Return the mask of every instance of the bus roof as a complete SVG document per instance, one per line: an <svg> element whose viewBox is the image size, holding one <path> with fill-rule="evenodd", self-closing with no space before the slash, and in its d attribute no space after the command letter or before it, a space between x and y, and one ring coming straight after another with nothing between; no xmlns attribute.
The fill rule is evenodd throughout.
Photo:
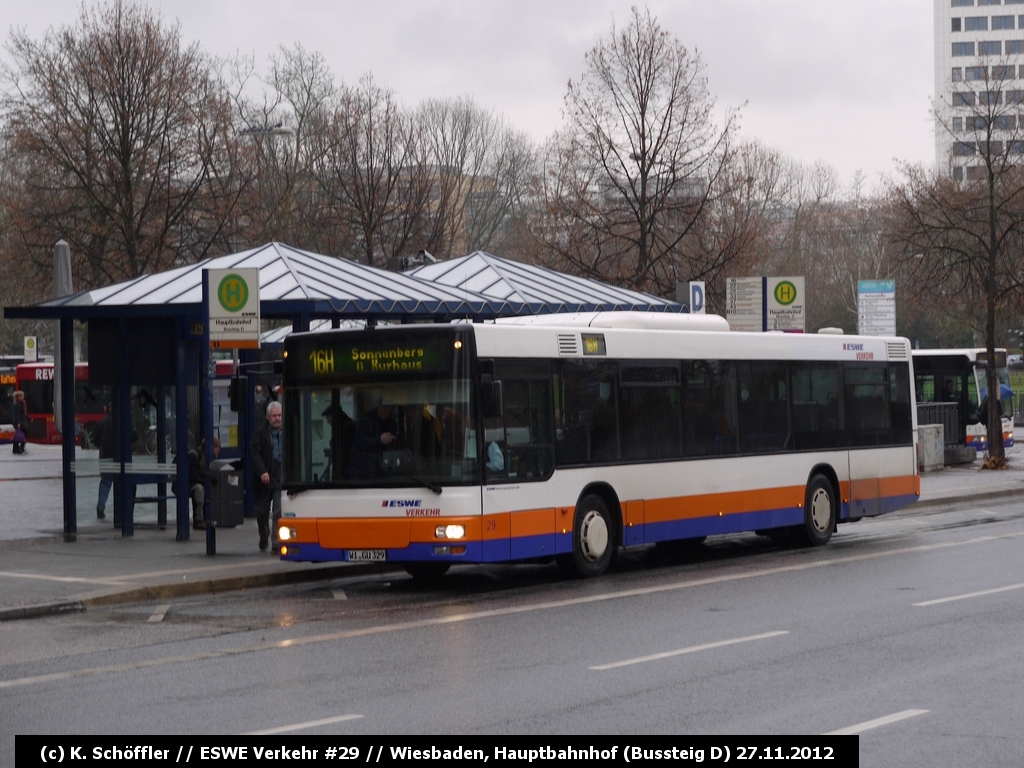
<svg viewBox="0 0 1024 768"><path fill-rule="evenodd" d="M536 315L502 319L495 321L500 325L520 325L560 327L619 328L706 331L729 331L729 324L723 317L711 314L637 312L594 312Z"/></svg>
<svg viewBox="0 0 1024 768"><path fill-rule="evenodd" d="M956 348L954 349L915 349L911 351L914 356L929 357L948 356L946 357L965 355L970 361L976 361L979 355L983 356L987 354L986 348ZM997 354L1006 352L1006 348L995 348Z"/></svg>
<svg viewBox="0 0 1024 768"><path fill-rule="evenodd" d="M514 357L554 358L577 357L598 360L602 357L625 359L786 359L867 361L908 360L910 356L910 341L901 338L706 331L679 331L639 328L607 328L591 326L587 328L530 326L498 324L477 324L473 326L479 355L493 358ZM603 337L605 355L585 355L583 335Z"/></svg>

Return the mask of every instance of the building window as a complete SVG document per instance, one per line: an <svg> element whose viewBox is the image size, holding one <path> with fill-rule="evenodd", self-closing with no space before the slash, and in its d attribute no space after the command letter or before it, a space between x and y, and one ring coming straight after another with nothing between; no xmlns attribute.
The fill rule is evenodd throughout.
<svg viewBox="0 0 1024 768"><path fill-rule="evenodd" d="M985 178L986 174L986 170L985 166L971 166L966 168L966 177L968 181L980 180Z"/></svg>
<svg viewBox="0 0 1024 768"><path fill-rule="evenodd" d="M963 131L963 118L959 117L954 117L952 120L952 130L955 134Z"/></svg>
<svg viewBox="0 0 1024 768"><path fill-rule="evenodd" d="M964 27L965 31L988 31L988 16L980 16L978 17L966 17L964 20Z"/></svg>
<svg viewBox="0 0 1024 768"><path fill-rule="evenodd" d="M991 28L994 30L1011 30L1015 28L1014 20L1014 16L1010 15L1004 15L1000 16L991 16Z"/></svg>
<svg viewBox="0 0 1024 768"><path fill-rule="evenodd" d="M1008 154L1014 154L1019 155L1024 154L1024 141L1015 141L1009 142L1008 147Z"/></svg>
<svg viewBox="0 0 1024 768"><path fill-rule="evenodd" d="M978 56L997 56L1001 55L1002 46L1000 41L980 41L978 44Z"/></svg>
<svg viewBox="0 0 1024 768"><path fill-rule="evenodd" d="M974 6L974 0L951 0L951 7Z"/></svg>
<svg viewBox="0 0 1024 768"><path fill-rule="evenodd" d="M1007 90L1005 93L1007 104L1020 104L1024 103L1024 90Z"/></svg>
<svg viewBox="0 0 1024 768"><path fill-rule="evenodd" d="M952 82L961 82L963 79L963 69L959 67L954 67L956 68L952 68ZM1021 68L1024 69L1024 67Z"/></svg>
<svg viewBox="0 0 1024 768"><path fill-rule="evenodd" d="M1016 116L1010 115L998 115L993 118L993 126L994 130L1009 131L1015 130L1017 121Z"/></svg>
<svg viewBox="0 0 1024 768"><path fill-rule="evenodd" d="M1016 40L1018 41L1006 41L1006 53L1007 55L1024 53L1024 41Z"/></svg>
<svg viewBox="0 0 1024 768"><path fill-rule="evenodd" d="M965 118L965 128L970 131L971 130L978 132L983 132L987 130L987 118L983 116L969 116Z"/></svg>
<svg viewBox="0 0 1024 768"><path fill-rule="evenodd" d="M1001 5L1002 0L978 0L978 6L984 6Z"/></svg>
<svg viewBox="0 0 1024 768"><path fill-rule="evenodd" d="M1003 150L1003 141L992 141L990 142L979 142L979 148L982 153L989 156L1002 154Z"/></svg>
<svg viewBox="0 0 1024 768"><path fill-rule="evenodd" d="M961 32L962 21L960 17L953 17L951 21L952 32Z"/></svg>
<svg viewBox="0 0 1024 768"><path fill-rule="evenodd" d="M995 105L1001 103L1001 91L984 91L979 94L979 103L986 105Z"/></svg>
<svg viewBox="0 0 1024 768"><path fill-rule="evenodd" d="M954 142L952 149L954 155L959 156L967 156L975 154L975 144L972 142Z"/></svg>
<svg viewBox="0 0 1024 768"><path fill-rule="evenodd" d="M992 67L992 78L995 80L1006 80L1015 78L1016 67L1013 65L1000 65Z"/></svg>
<svg viewBox="0 0 1024 768"><path fill-rule="evenodd" d="M968 81L982 81L987 79L987 67L974 66L976 67L965 67L965 79Z"/></svg>
<svg viewBox="0 0 1024 768"><path fill-rule="evenodd" d="M952 95L952 102L954 107L967 106L974 106L975 102L975 94L972 92L954 92Z"/></svg>
<svg viewBox="0 0 1024 768"><path fill-rule="evenodd" d="M963 181L964 174L963 167L955 167L953 170L953 176L954 180L959 181Z"/></svg>
<svg viewBox="0 0 1024 768"><path fill-rule="evenodd" d="M963 43L952 43L952 56L955 57L966 56L973 57L975 54L975 47L973 42L965 42Z"/></svg>

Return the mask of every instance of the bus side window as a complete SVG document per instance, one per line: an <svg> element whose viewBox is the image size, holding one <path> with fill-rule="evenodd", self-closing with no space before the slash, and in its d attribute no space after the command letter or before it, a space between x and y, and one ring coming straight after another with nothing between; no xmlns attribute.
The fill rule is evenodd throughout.
<svg viewBox="0 0 1024 768"><path fill-rule="evenodd" d="M618 460L617 372L615 363L563 361L558 379L559 384L558 399L559 411L557 425L559 431L556 449L556 460L559 467Z"/></svg>
<svg viewBox="0 0 1024 768"><path fill-rule="evenodd" d="M686 384L684 399L684 420L687 456L728 455L737 453L737 399L735 367L731 362L698 360L684 363L684 377Z"/></svg>
<svg viewBox="0 0 1024 768"><path fill-rule="evenodd" d="M511 366L499 362L495 365L495 377L503 382L503 416L485 420L485 464L488 479L543 479L549 475L554 467L551 412L550 367L548 363L528 363Z"/></svg>
<svg viewBox="0 0 1024 768"><path fill-rule="evenodd" d="M839 366L834 363L795 362L791 364L791 377L793 393L792 413L793 417L794 447L798 450L844 447L845 441Z"/></svg>
<svg viewBox="0 0 1024 768"><path fill-rule="evenodd" d="M620 408L622 427L622 459L642 461L682 457L681 420L681 390L679 384L679 366L675 364L634 364L621 363L620 368Z"/></svg>

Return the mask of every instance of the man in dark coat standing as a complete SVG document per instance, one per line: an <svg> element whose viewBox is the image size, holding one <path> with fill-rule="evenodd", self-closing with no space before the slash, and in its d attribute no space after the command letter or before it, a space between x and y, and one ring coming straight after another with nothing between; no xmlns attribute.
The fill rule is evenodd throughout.
<svg viewBox="0 0 1024 768"><path fill-rule="evenodd" d="M26 453L25 447L26 443L26 432L28 428L28 422L25 401L25 395L23 391L19 390L14 392L14 400L11 410L11 416L15 432L15 436L12 450L13 454L22 454Z"/></svg>
<svg viewBox="0 0 1024 768"><path fill-rule="evenodd" d="M275 552L278 548L277 539L277 524L281 515L281 475L282 445L281 440L282 408L279 402L273 401L268 404L264 422L251 438L249 446L255 494L256 515L259 532L259 549L265 552L272 540Z"/></svg>

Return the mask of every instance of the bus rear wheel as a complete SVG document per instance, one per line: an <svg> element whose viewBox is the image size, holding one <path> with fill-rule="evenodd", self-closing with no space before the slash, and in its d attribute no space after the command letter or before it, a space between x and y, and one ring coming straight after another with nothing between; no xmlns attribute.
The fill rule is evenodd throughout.
<svg viewBox="0 0 1024 768"><path fill-rule="evenodd" d="M591 494L583 498L577 507L574 522L573 547L571 564L575 574L585 578L602 575L611 564L615 553L615 538L612 517L603 499L599 496Z"/></svg>
<svg viewBox="0 0 1024 768"><path fill-rule="evenodd" d="M823 546L828 543L836 526L837 512L837 501L834 489L831 482L821 474L812 477L807 487L805 499L805 519L804 524L800 530L802 543L809 546Z"/></svg>

